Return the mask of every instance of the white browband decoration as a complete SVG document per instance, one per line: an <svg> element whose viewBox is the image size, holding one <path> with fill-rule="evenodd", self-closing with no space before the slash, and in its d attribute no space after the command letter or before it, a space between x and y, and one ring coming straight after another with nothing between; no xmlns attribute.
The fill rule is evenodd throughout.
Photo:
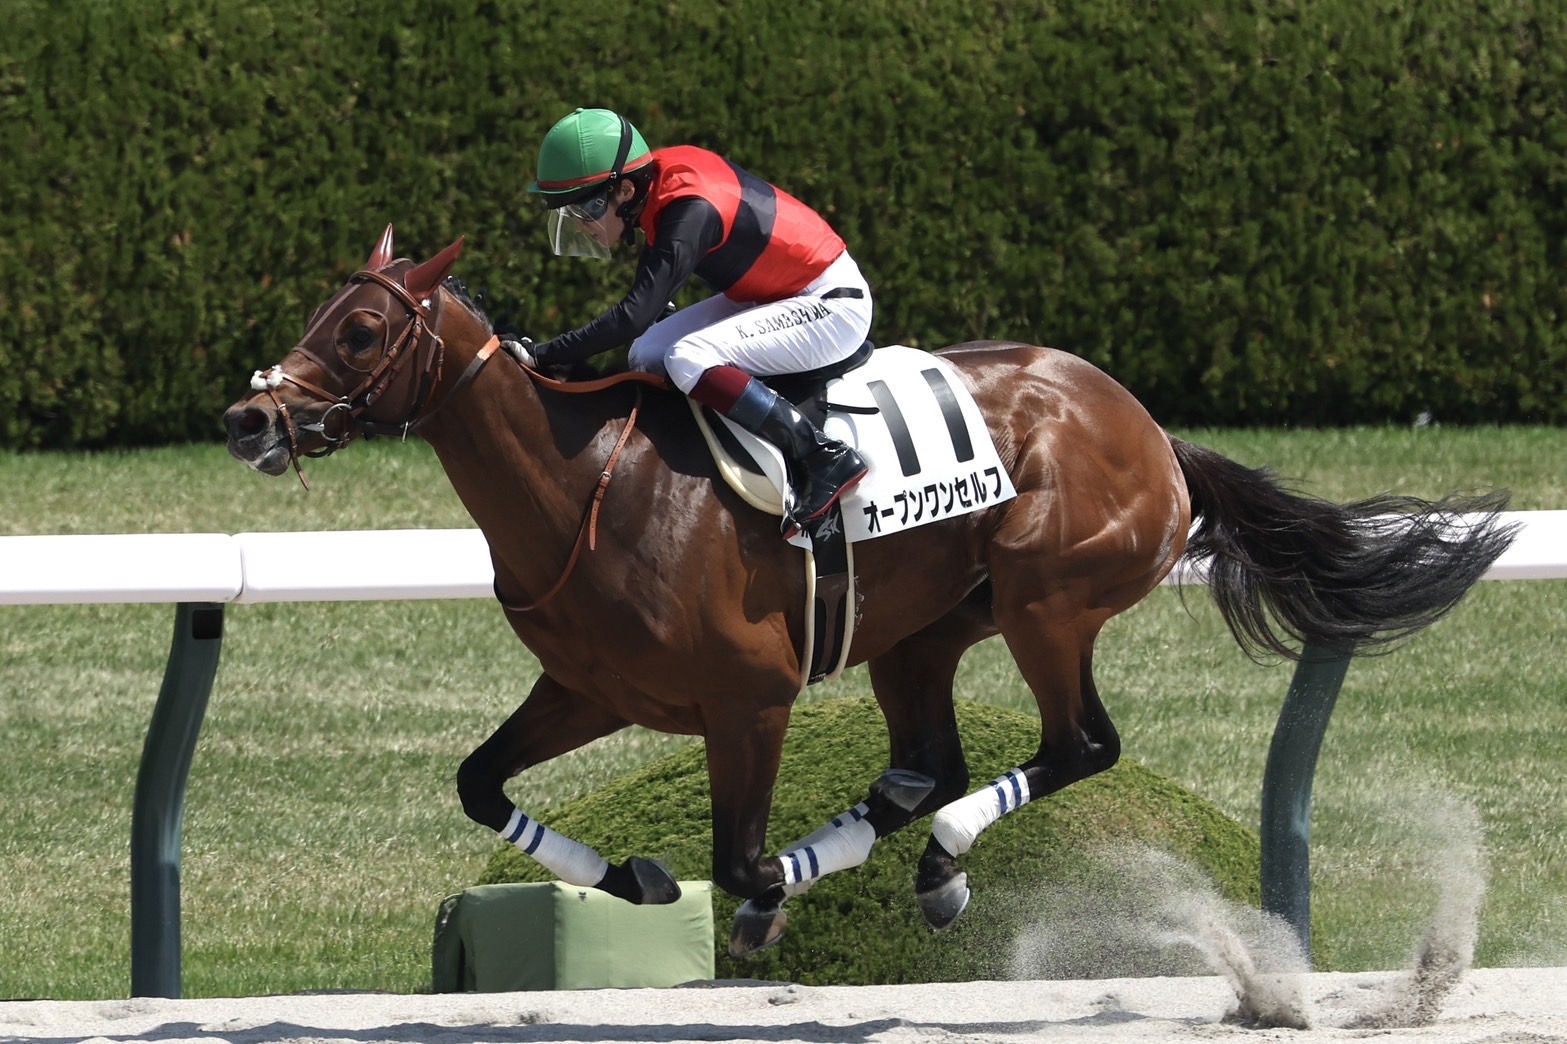
<svg viewBox="0 0 1567 1044"><path fill-rule="evenodd" d="M280 366L274 365L265 371L259 370L254 371L250 383L251 389L255 391L275 390L284 382L284 375Z"/></svg>

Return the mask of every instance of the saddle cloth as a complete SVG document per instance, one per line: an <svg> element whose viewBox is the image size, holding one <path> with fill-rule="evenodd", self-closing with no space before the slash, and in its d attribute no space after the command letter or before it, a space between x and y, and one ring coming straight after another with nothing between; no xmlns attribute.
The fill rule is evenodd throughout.
<svg viewBox="0 0 1567 1044"><path fill-rule="evenodd" d="M869 474L841 500L843 525L849 543L860 542L988 508L1013 498L1016 494L972 395L949 362L926 352L897 345L878 348L863 365L826 384L826 417L823 432L856 448L870 464ZM788 472L777 447L693 403L694 412L726 482L754 508L781 517ZM790 541L803 548L812 546L804 531ZM722 439L710 426L715 420L727 429ZM726 448L736 443L746 451L744 458ZM834 407L849 407L857 412L841 412Z"/></svg>

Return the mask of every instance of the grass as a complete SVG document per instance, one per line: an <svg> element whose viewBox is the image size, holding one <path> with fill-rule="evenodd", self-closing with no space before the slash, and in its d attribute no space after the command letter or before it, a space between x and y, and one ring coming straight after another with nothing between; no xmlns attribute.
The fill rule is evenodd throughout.
<svg viewBox="0 0 1567 1044"><path fill-rule="evenodd" d="M430 931L439 898L478 879L495 841L463 817L451 782L457 764L524 696L538 669L487 602L248 605L229 609L223 659L192 773L184 836L185 995L216 996L343 988L410 992L428 988ZM1402 966L1427 915L1444 841L1428 824L1445 795L1472 802L1482 815L1492 884L1481 922L1480 964L1567 964L1567 708L1566 583L1484 583L1455 615L1395 654L1352 666L1318 768L1313 818L1314 900L1319 940L1340 970ZM127 841L136 765L168 651L172 606L0 608L0 645L8 691L0 702L0 738L9 761L0 783L9 823L0 838L1 997L103 998L129 993ZM467 526L428 447L378 442L308 466L314 490L252 475L214 446L93 455L0 455L0 533L174 532ZM1267 742L1290 675L1287 666L1257 667L1240 655L1203 593L1161 591L1110 624L1100 644L1096 675L1129 754L1254 825ZM1181 432L1249 464L1270 464L1314 493L1343 500L1386 488L1426 496L1494 484L1513 488L1518 509L1567 508L1567 432L1553 429L1454 430L1427 428L1304 432ZM518 779L511 793L529 811L549 809L686 742L633 730ZM972 651L959 677L959 695L1019 710L1033 707L999 642ZM863 667L810 699L868 692Z"/></svg>

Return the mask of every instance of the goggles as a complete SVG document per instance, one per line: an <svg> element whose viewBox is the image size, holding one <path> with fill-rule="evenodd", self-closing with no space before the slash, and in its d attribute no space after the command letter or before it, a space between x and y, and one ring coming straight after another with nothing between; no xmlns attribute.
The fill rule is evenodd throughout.
<svg viewBox="0 0 1567 1044"><path fill-rule="evenodd" d="M607 213L614 190L612 181L612 187L599 194L577 203L564 205L558 209L564 216L579 221L593 223L602 220Z"/></svg>
<svg viewBox="0 0 1567 1044"><path fill-rule="evenodd" d="M600 241L600 236L607 238L608 232L603 228L602 219L607 212L608 196L603 199L599 219L587 219L576 215L582 204L563 207L546 212L546 221L551 247L556 256L585 257L606 260L611 256L610 245Z"/></svg>

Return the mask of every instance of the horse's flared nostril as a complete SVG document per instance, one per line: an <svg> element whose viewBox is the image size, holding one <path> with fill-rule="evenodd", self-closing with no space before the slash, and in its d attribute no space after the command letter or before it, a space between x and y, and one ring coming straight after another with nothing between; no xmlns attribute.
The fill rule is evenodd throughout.
<svg viewBox="0 0 1567 1044"><path fill-rule="evenodd" d="M245 409L231 412L228 417L228 427L232 437L249 437L257 435L267 428L269 421L267 413L259 408L251 407Z"/></svg>

